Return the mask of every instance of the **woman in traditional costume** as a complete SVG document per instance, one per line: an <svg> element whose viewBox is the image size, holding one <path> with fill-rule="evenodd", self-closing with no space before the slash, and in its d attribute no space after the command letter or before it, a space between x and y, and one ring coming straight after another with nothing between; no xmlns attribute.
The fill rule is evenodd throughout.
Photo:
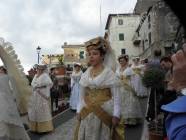
<svg viewBox="0 0 186 140"><path fill-rule="evenodd" d="M120 87L122 107L121 113L123 118L124 118L124 123L128 125L135 125L140 122L142 118L142 114L139 100L133 84L132 82L135 77L134 74L135 76L134 72L131 67L128 66L128 55L122 55L118 57L118 61L120 65L120 66L116 71L116 75L120 81L121 87Z"/></svg>
<svg viewBox="0 0 186 140"><path fill-rule="evenodd" d="M145 66L139 63L139 57L137 57L133 59L133 63L131 67L134 72L134 74L135 74L132 82L134 86L134 88L136 92L138 97L147 97L148 93L148 89L143 85L142 79L143 73L144 75Z"/></svg>
<svg viewBox="0 0 186 140"><path fill-rule="evenodd" d="M77 105L79 101L79 93L80 85L79 83L81 76L83 72L81 70L81 64L79 63L75 63L74 66L74 71L72 72L71 79L71 90L70 103L70 107L72 110L76 110L77 109Z"/></svg>
<svg viewBox="0 0 186 140"><path fill-rule="evenodd" d="M111 58L109 56L111 51L108 44L106 40L101 37L96 38L92 39L85 43L88 55L89 64L91 65L82 75L80 82L80 100L77 109L77 117L79 121L79 124L76 129L74 140L105 140L116 139L116 136L120 140L124 140L124 127L121 128L121 135L117 132L120 121L120 103L119 88L116 84L116 78L114 72L108 67L106 67L105 63L108 62L107 58ZM111 59L115 60L114 58Z"/></svg>
<svg viewBox="0 0 186 140"><path fill-rule="evenodd" d="M0 109L0 140L30 140L30 139L25 129L24 128L21 118L18 111L16 101L16 97L17 91L13 84L13 78L7 75L7 71L2 65L0 68Z"/></svg>
<svg viewBox="0 0 186 140"><path fill-rule="evenodd" d="M53 131L54 128L53 127L51 111L50 106L50 88L51 88L53 83L52 82L49 76L46 72L44 72L46 68L46 65L38 65L37 68L37 72L32 81L31 85L33 89L33 93L30 99L28 109L28 115L29 119L30 129L32 132L36 132L40 133Z"/></svg>

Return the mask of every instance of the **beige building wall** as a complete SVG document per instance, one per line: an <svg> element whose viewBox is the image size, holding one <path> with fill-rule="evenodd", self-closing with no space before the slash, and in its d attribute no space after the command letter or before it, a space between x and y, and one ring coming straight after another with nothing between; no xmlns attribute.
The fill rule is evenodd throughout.
<svg viewBox="0 0 186 140"><path fill-rule="evenodd" d="M86 58L85 49L84 45L67 45L65 42L64 45L62 47L64 50L64 64L66 65L71 64L69 65L73 65L74 62L78 62L83 64L81 65L86 65ZM80 53L83 52L82 56L84 57L82 58L80 57Z"/></svg>
<svg viewBox="0 0 186 140"><path fill-rule="evenodd" d="M60 56L63 60L64 55L63 57L63 54L44 54L46 55L42 55L42 63L45 64L59 64L60 63L59 61L60 57L59 59Z"/></svg>
<svg viewBox="0 0 186 140"><path fill-rule="evenodd" d="M107 22L106 29L108 35L108 39L110 42L112 48L114 49L116 56L118 56L122 54L122 50L126 49L125 50L125 54L127 54L130 56L128 57L138 56L139 54L139 48L135 47L134 47L132 39L134 35L134 33L138 25L139 25L140 17L139 15L129 14L121 14L117 15L113 14L114 15L109 15ZM120 40L120 34L123 34L124 36L124 40ZM120 21L119 20L123 22L122 24L118 22Z"/></svg>

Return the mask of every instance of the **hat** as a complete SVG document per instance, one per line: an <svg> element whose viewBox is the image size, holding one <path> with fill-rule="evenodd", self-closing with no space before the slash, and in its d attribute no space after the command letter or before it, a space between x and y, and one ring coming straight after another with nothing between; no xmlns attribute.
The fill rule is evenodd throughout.
<svg viewBox="0 0 186 140"><path fill-rule="evenodd" d="M45 65L37 65L37 69L44 70L48 67Z"/></svg>
<svg viewBox="0 0 186 140"><path fill-rule="evenodd" d="M74 61L74 66L81 66L81 63L75 62Z"/></svg>

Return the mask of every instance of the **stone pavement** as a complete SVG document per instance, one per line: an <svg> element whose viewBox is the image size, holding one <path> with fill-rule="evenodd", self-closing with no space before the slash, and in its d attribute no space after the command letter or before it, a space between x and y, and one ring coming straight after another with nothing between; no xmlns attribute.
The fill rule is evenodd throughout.
<svg viewBox="0 0 186 140"><path fill-rule="evenodd" d="M73 118L64 123L58 127L57 127L53 133L47 134L40 138L39 140L71 140L73 139L73 135L76 121L76 119L74 116ZM147 125L145 121L144 126L142 126L143 131L141 135L141 139L140 137L137 137L138 134L135 134L136 136L134 136L134 132L135 133L139 133L139 129L138 127L130 128L126 128L126 134L127 132L126 136L127 134L126 140L148 140ZM131 136L132 134L133 136Z"/></svg>
<svg viewBox="0 0 186 140"><path fill-rule="evenodd" d="M142 134L141 139L142 140L149 140L149 136L148 131L147 121L144 121Z"/></svg>
<svg viewBox="0 0 186 140"><path fill-rule="evenodd" d="M73 136L73 133L75 125L74 125L76 121L76 119L74 116L73 118L64 123L58 127L57 127L53 133L47 134L41 138L39 139L42 140L72 140Z"/></svg>
<svg viewBox="0 0 186 140"><path fill-rule="evenodd" d="M72 138L73 130L75 127L75 123L76 119L75 116L75 112L70 110L71 109L67 109L67 110L59 114L54 117L53 116L53 120L54 128L55 128L54 132L50 133L41 133L41 134L30 132L29 130L27 131L31 139L32 140L50 140L48 139L57 140L71 140Z"/></svg>
<svg viewBox="0 0 186 140"><path fill-rule="evenodd" d="M142 110L142 112L144 119L142 129L141 140L149 140L148 127L148 123L145 119L145 117L147 106L147 102L148 98L143 98L145 99L141 99L140 102Z"/></svg>

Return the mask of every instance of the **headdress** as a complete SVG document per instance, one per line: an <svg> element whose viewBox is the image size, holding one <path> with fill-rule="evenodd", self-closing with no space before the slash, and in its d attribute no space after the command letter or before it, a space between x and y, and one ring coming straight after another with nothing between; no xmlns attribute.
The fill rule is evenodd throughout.
<svg viewBox="0 0 186 140"><path fill-rule="evenodd" d="M129 56L125 54L121 54L123 55L118 56L118 61L123 58L127 60L128 61L129 60Z"/></svg>
<svg viewBox="0 0 186 140"><path fill-rule="evenodd" d="M109 47L109 45L107 41L102 37L98 37L94 38L86 42L85 43L86 50L88 51L92 49L97 49L101 48L106 52Z"/></svg>
<svg viewBox="0 0 186 140"><path fill-rule="evenodd" d="M134 60L140 59L140 57L136 56L131 59Z"/></svg>
<svg viewBox="0 0 186 140"><path fill-rule="evenodd" d="M85 41L85 46L87 51L94 49L100 49L100 48L104 51L105 55L104 56L104 60L103 64L108 67L110 67L114 72L116 69L116 59L114 51L110 46L109 42L105 39L102 37L98 37L94 38L86 42Z"/></svg>

